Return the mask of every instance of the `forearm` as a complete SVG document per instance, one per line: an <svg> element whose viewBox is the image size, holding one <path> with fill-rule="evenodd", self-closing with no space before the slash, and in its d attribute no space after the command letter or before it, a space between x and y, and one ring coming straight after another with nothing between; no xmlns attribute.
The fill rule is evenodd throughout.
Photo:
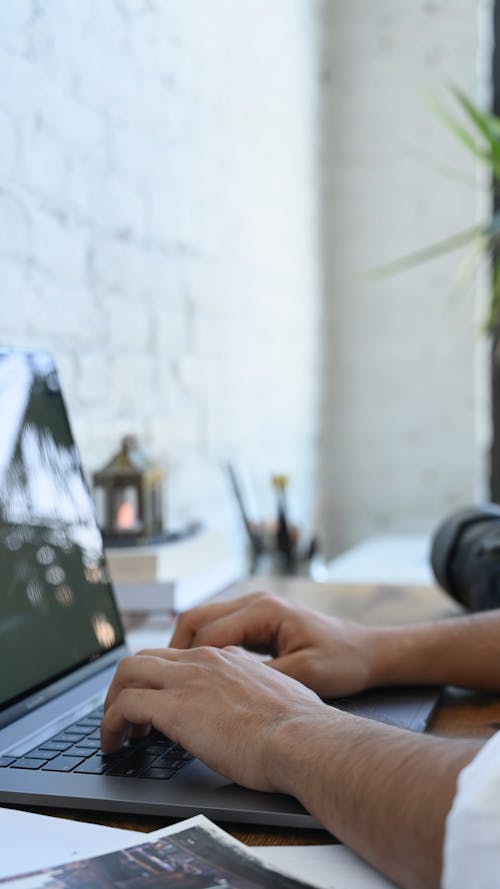
<svg viewBox="0 0 500 889"><path fill-rule="evenodd" d="M479 749L481 743L459 740L453 741L414 734L344 714L330 708L322 708L314 722L299 720L276 732L274 750L270 763L276 787L297 797L314 816L342 841L405 889L431 889L439 886L445 821L453 799L458 774Z"/></svg>
<svg viewBox="0 0 500 889"><path fill-rule="evenodd" d="M374 629L372 639L372 685L443 684L494 691L500 691L500 611L491 611L440 621L432 624Z"/></svg>

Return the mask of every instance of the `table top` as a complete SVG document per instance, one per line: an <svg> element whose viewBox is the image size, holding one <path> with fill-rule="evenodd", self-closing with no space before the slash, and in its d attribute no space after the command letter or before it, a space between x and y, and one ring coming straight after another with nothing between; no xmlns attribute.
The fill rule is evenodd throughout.
<svg viewBox="0 0 500 889"><path fill-rule="evenodd" d="M335 616L352 619L369 624L399 624L441 619L460 614L462 608L437 587L376 584L317 583L307 578L291 577L257 577L243 580L224 591L216 599L228 598L254 591L264 590ZM500 726L500 696L453 689L446 689L428 728L429 732L443 736L490 737ZM285 844L312 844L333 842L331 835L324 831L260 826L225 823L220 825L234 836L250 845ZM105 813L87 813L77 810L44 809L43 813L147 832L158 829L172 823L168 818L109 814ZM126 628L141 628L146 622L145 615L125 615ZM172 622L172 616L164 615L155 618L155 630L164 625L166 632Z"/></svg>

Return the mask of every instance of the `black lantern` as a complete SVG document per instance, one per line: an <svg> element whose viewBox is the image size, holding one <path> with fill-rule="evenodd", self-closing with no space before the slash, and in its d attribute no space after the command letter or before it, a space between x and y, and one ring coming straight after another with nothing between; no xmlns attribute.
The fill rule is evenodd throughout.
<svg viewBox="0 0 500 889"><path fill-rule="evenodd" d="M102 469L93 475L93 481L98 518L105 541L109 544L129 544L133 542L142 543L151 538L160 539L163 535L163 486L165 470L152 462L140 447L135 436L125 436L122 441L121 449Z"/></svg>

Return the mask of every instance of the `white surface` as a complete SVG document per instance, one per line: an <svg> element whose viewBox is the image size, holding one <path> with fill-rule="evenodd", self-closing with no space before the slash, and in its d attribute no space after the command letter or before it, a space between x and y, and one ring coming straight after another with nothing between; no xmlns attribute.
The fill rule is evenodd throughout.
<svg viewBox="0 0 500 889"><path fill-rule="evenodd" d="M167 629L156 629L153 627L147 627L132 631L127 634L127 642L130 652L134 654L143 649L154 649L168 647L173 631L173 625Z"/></svg>
<svg viewBox="0 0 500 889"><path fill-rule="evenodd" d="M0 879L60 864L117 850L143 840L145 834L73 821L62 818L56 818L15 810L0 808Z"/></svg>
<svg viewBox="0 0 500 889"><path fill-rule="evenodd" d="M395 885L372 868L345 846L332 844L313 846L274 846L252 847L252 851L258 853L262 859L295 877L306 882L312 882L320 889L394 889Z"/></svg>
<svg viewBox="0 0 500 889"><path fill-rule="evenodd" d="M149 834L122 830L7 809L0 809L0 834L1 838L0 879L14 876L88 857L104 854L142 842L147 842L197 824L204 826L216 835L221 833L227 842L228 836L201 815ZM243 847L251 854L292 876L313 883L321 889L390 889L393 885L346 848L338 845L323 846L285 847Z"/></svg>
<svg viewBox="0 0 500 889"><path fill-rule="evenodd" d="M445 837L443 883L444 889L498 889L500 880L500 733L496 733L487 743L467 768L462 771L459 777L456 795L447 820Z"/></svg>
<svg viewBox="0 0 500 889"><path fill-rule="evenodd" d="M434 582L429 560L430 542L430 535L402 534L376 535L349 549L330 562L327 567L327 580L339 582L368 583L389 583L430 584Z"/></svg>

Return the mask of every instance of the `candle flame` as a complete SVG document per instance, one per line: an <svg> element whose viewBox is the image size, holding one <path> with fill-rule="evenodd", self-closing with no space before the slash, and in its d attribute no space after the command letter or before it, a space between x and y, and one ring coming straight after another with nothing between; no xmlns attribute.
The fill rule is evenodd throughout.
<svg viewBox="0 0 500 889"><path fill-rule="evenodd" d="M120 506L117 511L116 520L116 527L125 530L135 528L137 523L136 518L136 512L133 504L125 501Z"/></svg>

